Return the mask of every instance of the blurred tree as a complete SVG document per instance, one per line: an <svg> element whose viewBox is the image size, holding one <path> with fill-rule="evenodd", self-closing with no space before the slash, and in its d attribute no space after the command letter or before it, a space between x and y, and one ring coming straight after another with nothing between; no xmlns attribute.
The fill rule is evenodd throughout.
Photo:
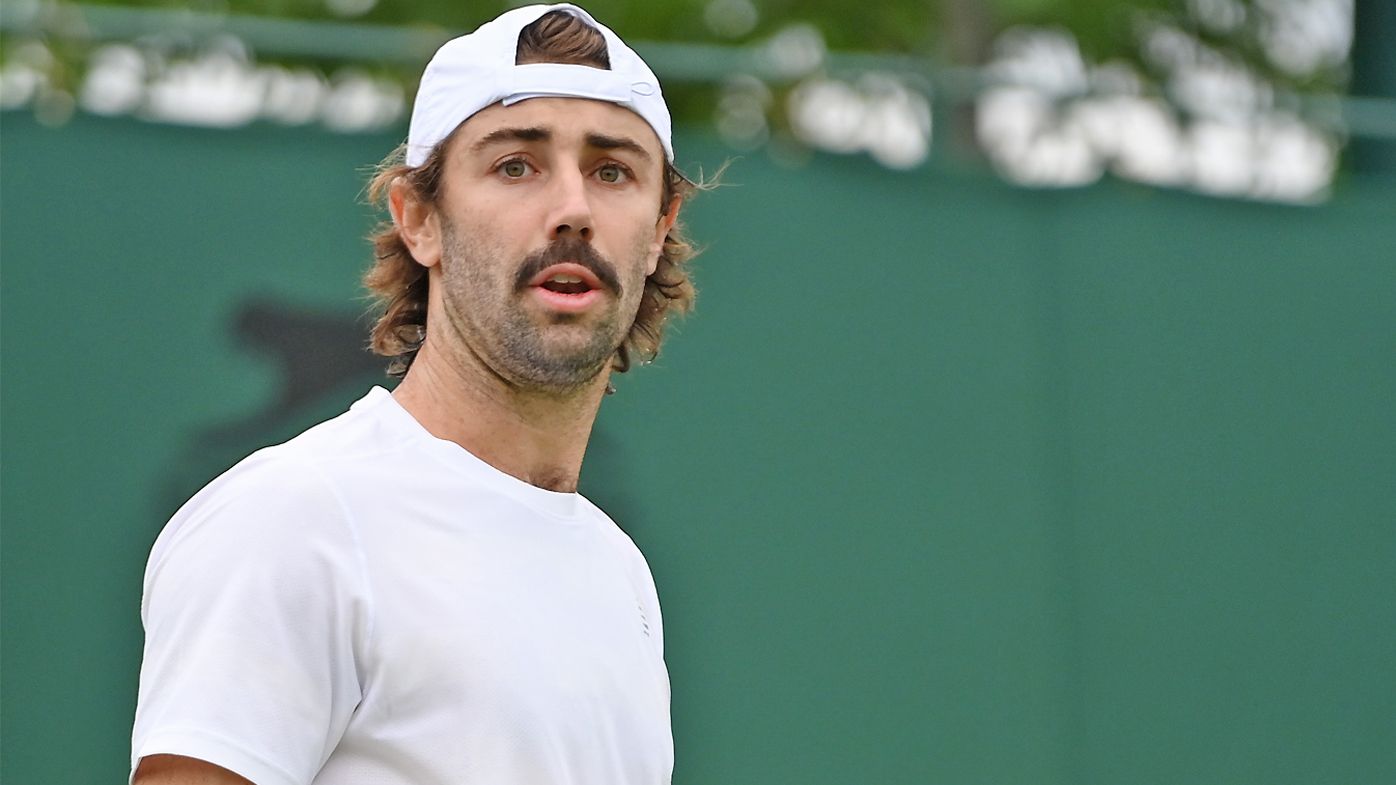
<svg viewBox="0 0 1396 785"><path fill-rule="evenodd" d="M903 142L918 134L926 138L879 157L896 166L923 160L930 133L929 94L943 113L938 127L963 152L987 146L980 114L986 89L1008 83L1038 90L1064 114L1082 100L1120 89L1170 107L1171 121L1186 135L1195 121L1208 119L1224 101L1239 101L1240 111L1258 113L1279 107L1296 113L1345 91L1350 76L1353 0L885 0L877 3L819 0L588 0L583 5L641 47L675 43L658 58L674 114L684 124L714 124L735 146L752 148L797 136L806 143L847 151L879 149L855 128L842 135L801 129L799 121L828 123L853 111L899 132ZM8 65L19 56L46 83L36 94L79 95L96 37L139 39L148 52L136 78L151 83L179 61L195 56L220 31L212 19L242 19L240 30L266 33L250 41L254 62L314 71L329 79L348 66L398 86L401 97L393 100L377 81L381 107L404 106L431 43L471 28L518 3L498 1L464 4L454 0L198 0L192 4L160 0L92 0L82 7L58 0L13 0L4 11L0 55ZM82 8L134 9L115 35L95 35ZM5 105L17 104L24 80L11 74L5 80ZM253 22L277 19L317 23L269 32ZM810 111L800 98L846 102L841 111ZM1362 2L1364 20L1390 14L1389 2ZM1390 50L1373 37L1365 50L1389 69ZM365 41L377 34L380 46L332 45L329 40ZM404 30L415 34L413 46L391 44ZM1333 139L1341 137L1333 121L1319 119ZM176 34L159 35L159 24L180 25ZM871 79L848 74L849 70L873 72Z"/></svg>

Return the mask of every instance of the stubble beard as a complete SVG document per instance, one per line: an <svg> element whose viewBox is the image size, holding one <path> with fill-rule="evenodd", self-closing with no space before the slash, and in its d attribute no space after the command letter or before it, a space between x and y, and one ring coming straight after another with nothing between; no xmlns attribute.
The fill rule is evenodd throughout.
<svg viewBox="0 0 1396 785"><path fill-rule="evenodd" d="M517 286L516 274L529 260L501 263L502 251L488 244L472 241L450 224L443 224L442 273L444 310L454 333L494 372L514 385L561 395L587 387L606 369L624 338L638 306L638 297L628 296L636 284L609 293L607 310L598 316L549 314L541 318L523 306L526 293ZM625 330L619 329L623 312L629 316Z"/></svg>

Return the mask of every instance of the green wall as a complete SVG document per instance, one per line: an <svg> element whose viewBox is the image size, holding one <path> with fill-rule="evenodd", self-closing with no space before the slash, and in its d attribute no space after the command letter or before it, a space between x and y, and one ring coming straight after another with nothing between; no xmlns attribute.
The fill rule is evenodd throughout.
<svg viewBox="0 0 1396 785"><path fill-rule="evenodd" d="M700 309L674 333L659 363L624 377L605 406L582 482L646 550L664 601L677 750L676 783L1030 785L1376 783L1396 780L1396 181L1345 181L1327 205L1306 208L1230 202L1113 183L1082 190L1023 192L978 174L939 169L892 175L860 159L818 157L804 169L781 168L758 154L736 161L724 187L692 204L691 226L709 248L699 261ZM6 112L0 149L3 397L3 780L6 784L112 782L124 778L140 651L139 597L144 558L161 524L187 494L246 452L337 411L381 377L355 348L364 304L356 287L372 212L358 201L364 171L397 140L268 127L204 131L81 117L58 131ZM692 136L680 140L681 159L710 169L727 155L715 142Z"/></svg>

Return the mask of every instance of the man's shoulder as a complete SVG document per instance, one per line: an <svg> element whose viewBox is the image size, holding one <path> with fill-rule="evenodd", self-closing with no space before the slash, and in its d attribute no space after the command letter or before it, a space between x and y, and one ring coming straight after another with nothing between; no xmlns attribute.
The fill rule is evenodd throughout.
<svg viewBox="0 0 1396 785"><path fill-rule="evenodd" d="M581 497L586 514L593 518L603 538L634 567L642 568L648 574L648 565L642 552L631 536L604 510L584 496Z"/></svg>
<svg viewBox="0 0 1396 785"><path fill-rule="evenodd" d="M314 426L285 442L255 451L209 482L176 512L166 529L189 529L211 519L222 520L237 518L239 526L277 526L279 521L331 517L344 505L344 490L363 486L382 466L394 463L386 454L398 449L398 442L390 437L373 411L376 399L389 394L377 389L342 414Z"/></svg>
<svg viewBox="0 0 1396 785"><path fill-rule="evenodd" d="M207 485L205 491L226 486L243 489L255 485L292 490L327 481L357 482L359 473L390 463L390 454L402 451L404 443L399 432L395 432L391 418L383 416L382 405L392 397L386 390L375 388L342 413L312 426L284 442L259 449L242 459Z"/></svg>
<svg viewBox="0 0 1396 785"><path fill-rule="evenodd" d="M163 529L152 555L157 556L168 547L197 533L202 537L215 536L232 538L231 542L266 542L284 537L299 537L312 530L338 526L334 520L341 517L343 505L334 486L324 471L289 443L255 452L211 481L177 510Z"/></svg>
<svg viewBox="0 0 1396 785"><path fill-rule="evenodd" d="M259 450L248 457L245 462L257 459L291 463L308 462L322 467L368 459L399 449L402 444L400 429L395 428L394 419L385 415L384 409L390 406L391 394L384 389L376 387L341 414L312 426L286 442Z"/></svg>

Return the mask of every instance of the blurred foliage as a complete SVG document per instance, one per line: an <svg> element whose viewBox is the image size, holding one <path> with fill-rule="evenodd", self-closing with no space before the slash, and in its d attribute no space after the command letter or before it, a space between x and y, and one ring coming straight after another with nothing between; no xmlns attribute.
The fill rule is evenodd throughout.
<svg viewBox="0 0 1396 785"><path fill-rule="evenodd" d="M1286 4L1286 0L882 0L873 4L841 0L589 0L581 5L631 41L752 43L766 39L792 23L807 23L818 29L831 50L911 54L928 57L943 65L976 65L986 61L997 33L1015 26L1055 27L1070 31L1089 60L1140 61L1140 24L1149 21L1175 25L1194 33L1217 49L1263 70L1272 77L1297 86L1312 80L1331 83L1342 69L1330 69L1311 74L1276 73L1259 43L1259 30L1270 23L1271 10ZM164 0L89 0L82 4L293 19L415 26L449 32L463 32L522 2L479 2L463 4L455 0L201 0L191 3ZM1224 31L1200 22L1197 8L1233 7L1242 22ZM14 6L33 4L37 0L15 0Z"/></svg>
<svg viewBox="0 0 1396 785"><path fill-rule="evenodd" d="M1180 75L1191 66L1231 73L1258 86L1264 94L1320 96L1343 92L1350 80L1347 43L1305 67L1295 67L1276 46L1276 31L1296 24L1293 9L1323 5L1351 16L1351 0L883 0L874 3L845 0L584 0L583 7L632 42L725 45L734 53L762 51L793 30L830 52L900 56L903 74L908 63L935 88L936 101L971 112L970 98L1004 73L989 66L1013 55L1003 47L1017 28L1063 32L1080 52L1072 55L1084 76L1052 100L1068 101L1095 88L1095 66L1103 64L1130 74L1134 92L1170 103L1183 121L1197 108L1178 98ZM310 21L419 32L438 41L471 29L520 2L460 2L456 0L199 0L193 4L162 0L88 0L82 5L186 13ZM390 80L410 95L426 57L385 58L358 51L302 53L256 51L256 62L306 67L330 77L346 64ZM712 62L708 78L666 81L666 94L678 123L721 125L722 102L731 95L733 65ZM70 95L77 94L94 42L53 32L53 26L39 34L46 48L48 84ZM796 84L821 70L817 67L767 79L756 95L768 116L769 130L750 146L792 138L786 115L788 97ZM204 42L185 34L143 37L143 46L156 52L156 66L196 54ZM17 39L32 42L36 36L11 23L0 37L0 58L9 59ZM962 117L944 126L958 139L957 150L973 149L973 121ZM12 19L26 7L52 10L75 7L58 0L11 0L6 14ZM1160 30L1184 47L1161 55L1157 43ZM956 81L943 75L972 74Z"/></svg>
<svg viewBox="0 0 1396 785"><path fill-rule="evenodd" d="M1178 0L887 0L875 4L836 0L588 0L582 7L629 39L691 42L720 41L737 43L764 39L792 22L807 22L820 29L831 49L922 54L950 62L942 49L947 38L960 34L986 40L1005 27L1024 24L1061 26L1073 32L1086 52L1096 57L1129 56L1135 49L1130 35L1133 17L1143 11L1185 17L1187 4ZM356 21L389 25L422 25L455 32L469 30L507 9L523 4L496 1L463 4L454 0L204 0L192 4L163 0L90 0L85 4L198 11L308 20ZM706 21L721 16L725 6L729 17L751 15L755 24L721 26ZM1239 0L1242 5L1255 6L1257 0Z"/></svg>

